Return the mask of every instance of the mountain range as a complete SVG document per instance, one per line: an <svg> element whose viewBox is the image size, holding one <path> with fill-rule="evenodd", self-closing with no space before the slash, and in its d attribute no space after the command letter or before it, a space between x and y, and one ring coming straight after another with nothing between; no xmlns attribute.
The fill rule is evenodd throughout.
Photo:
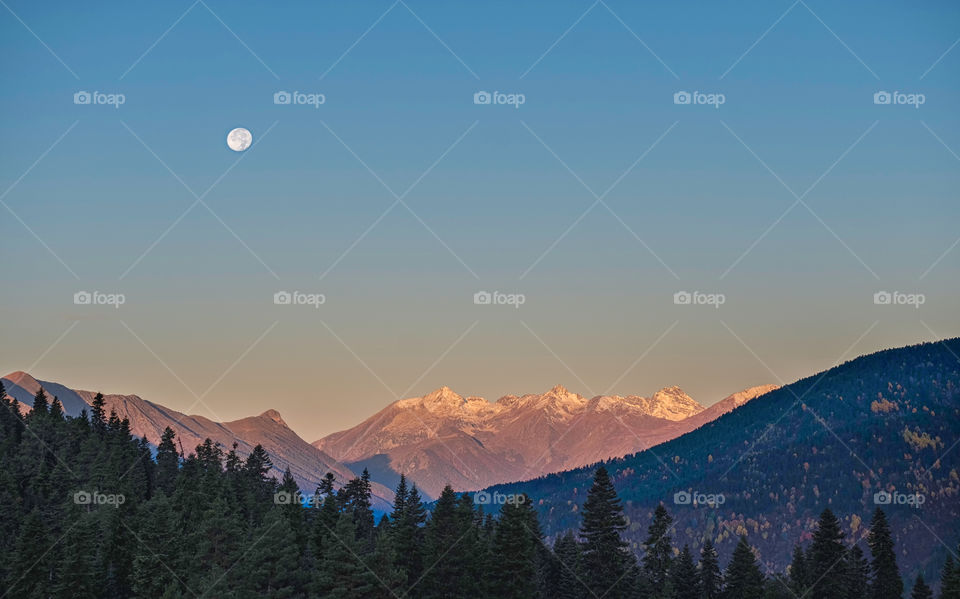
<svg viewBox="0 0 960 599"><path fill-rule="evenodd" d="M357 475L352 470L302 439L285 423L278 412L271 409L259 415L228 422L216 422L199 415L187 415L133 395L104 394L106 412L115 411L120 419L128 418L133 436L146 438L156 448L164 429L168 426L174 430L185 453L189 453L207 438L219 444L227 451L236 441L238 454L245 456L259 443L269 453L273 466L271 474L280 479L288 466L302 490L313 493L321 478L328 472L332 472L340 485ZM95 392L71 389L61 384L38 380L26 373L18 371L1 378L7 394L20 402L22 414L30 410L35 393L42 387L49 397L56 396L61 402L67 415L78 416L85 408L89 413ZM389 506L393 496L393 491L375 483L371 486L377 508L384 510Z"/></svg>
<svg viewBox="0 0 960 599"><path fill-rule="evenodd" d="M236 442L239 454L246 455L259 443L270 453L274 475L279 478L288 466L303 491L312 492L326 472L332 472L340 485L367 468L371 475L375 507L387 510L401 472L419 486L425 498L436 498L447 483L460 491L471 491L502 482L520 480L577 467L648 448L692 430L776 387L772 385L749 388L705 408L677 387L664 388L650 396L598 396L588 399L559 385L542 394L507 395L492 403L480 397L464 397L445 386L423 396L396 401L351 429L331 434L310 445L290 429L276 410L230 422L216 422L199 415L187 415L134 395L104 394L106 409L129 421L132 433L156 446L165 427L173 428L186 454L208 437L227 450ZM22 410L28 410L37 391L42 387L49 396L57 396L69 416L77 416L92 403L95 393L37 379L19 370L2 378L8 394L22 403Z"/></svg>
<svg viewBox="0 0 960 599"><path fill-rule="evenodd" d="M507 395L492 403L480 397L464 397L445 386L424 396L396 401L355 427L326 436L312 444L353 469L368 468L374 478L392 487L401 473L413 481L430 497L437 497L446 483L459 490L475 490L500 482L520 480L569 469L649 448L695 429L742 404L777 387L770 385L750 388L730 396L706 409L677 387L664 388L650 396L600 396L586 398L558 385L542 394Z"/></svg>

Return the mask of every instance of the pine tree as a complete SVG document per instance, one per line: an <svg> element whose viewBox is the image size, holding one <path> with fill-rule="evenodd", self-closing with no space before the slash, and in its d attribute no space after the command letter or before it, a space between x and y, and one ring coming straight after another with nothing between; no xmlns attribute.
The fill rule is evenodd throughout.
<svg viewBox="0 0 960 599"><path fill-rule="evenodd" d="M762 599L764 587L764 578L756 562L756 558L751 547L748 542L746 536L741 536L739 541L734 550L733 555L724 576L725 582L723 598L728 599Z"/></svg>
<svg viewBox="0 0 960 599"><path fill-rule="evenodd" d="M43 388L40 388L34 396L33 409L32 414L38 417L48 415L48 402L47 397Z"/></svg>
<svg viewBox="0 0 960 599"><path fill-rule="evenodd" d="M50 408L49 413L52 418L58 421L63 419L64 415L62 404L56 396L53 397Z"/></svg>
<svg viewBox="0 0 960 599"><path fill-rule="evenodd" d="M585 596L586 588L582 580L582 572L580 548L572 532L568 530L565 534L556 539L553 550L555 559L554 572L554 583L551 588L551 592L547 597L556 597L556 599L581 599Z"/></svg>
<svg viewBox="0 0 960 599"><path fill-rule="evenodd" d="M306 573L299 565L300 552L297 542L297 536L288 518L281 509L287 505L270 510L265 517L261 533L256 535L246 549L239 566L241 570L237 573L242 591L239 596L250 598L284 599L301 596L307 582Z"/></svg>
<svg viewBox="0 0 960 599"><path fill-rule="evenodd" d="M645 554L642 561L644 580L649 585L652 595L651 599L660 599L667 596L666 585L669 572L671 568L672 553L673 551L669 534L673 520L662 503L656 507L653 520L648 529L648 535L644 543Z"/></svg>
<svg viewBox="0 0 960 599"><path fill-rule="evenodd" d="M163 432L158 447L156 457L156 486L168 495L173 494L175 481L179 470L179 459L175 443L175 433L168 425Z"/></svg>
<svg viewBox="0 0 960 599"><path fill-rule="evenodd" d="M878 507L872 517L868 539L872 559L871 564L872 579L869 592L871 599L902 599L903 583L898 570L892 537L884 512Z"/></svg>
<svg viewBox="0 0 960 599"><path fill-rule="evenodd" d="M498 596L523 597L534 597L537 591L538 552L542 537L536 515L529 497L522 495L503 505L495 530L492 547L493 554L497 556L497 567L490 573L492 593Z"/></svg>
<svg viewBox="0 0 960 599"><path fill-rule="evenodd" d="M635 565L635 559L628 549L628 545L621 537L621 532L627 527L623 509L606 469L602 465L595 473L592 485L582 508L582 522L580 531L582 563L585 583L592 593L614 599L629 596L631 583L628 578Z"/></svg>
<svg viewBox="0 0 960 599"><path fill-rule="evenodd" d="M14 545L12 560L9 570L13 578L12 584L5 585L7 593L12 597L31 599L46 599L50 594L50 584L53 568L51 556L44 554L53 542L38 509L28 514L24 520L21 532Z"/></svg>
<svg viewBox="0 0 960 599"><path fill-rule="evenodd" d="M947 555L945 563L941 572L941 584L940 599L960 599L960 563L956 564L950 555Z"/></svg>
<svg viewBox="0 0 960 599"><path fill-rule="evenodd" d="M846 552L845 559L845 566L844 570L846 575L845 586L845 595L846 599L867 599L869 576L869 564L860 547L855 545Z"/></svg>
<svg viewBox="0 0 960 599"><path fill-rule="evenodd" d="M331 534L331 539L325 546L325 550L320 560L317 589L324 598L335 599L349 599L366 596L371 593L376 582L370 571L359 555L359 545L356 540L355 526L351 515L345 513L340 515Z"/></svg>
<svg viewBox="0 0 960 599"><path fill-rule="evenodd" d="M397 565L404 574L406 583L404 588L410 588L419 580L423 572L424 526L428 517L420 495L415 484L404 492L405 480L402 476L401 483L398 487L395 502L395 509L398 504L402 507L402 512L392 519L391 530L394 546L397 553ZM400 499L401 494L405 496Z"/></svg>
<svg viewBox="0 0 960 599"><path fill-rule="evenodd" d="M471 554L472 546L471 539L467 538L473 523L465 520L463 508L455 492L449 485L444 488L435 504L434 510L425 530L425 541L424 564L431 565L425 572L422 580L412 592L428 598L452 597L469 594L466 588L476 583L470 576L473 563L477 556Z"/></svg>
<svg viewBox="0 0 960 599"><path fill-rule="evenodd" d="M806 593L810 585L811 581L806 557L803 550L799 545L795 545L789 570L789 585L790 589L796 596L801 597Z"/></svg>
<svg viewBox="0 0 960 599"><path fill-rule="evenodd" d="M933 599L933 594L931 589L924 581L922 574L919 574L915 581L911 595L911 599Z"/></svg>
<svg viewBox="0 0 960 599"><path fill-rule="evenodd" d="M691 552L688 545L685 544L678 557L673 562L670 574L670 581L673 592L672 599L701 599L701 592L697 569Z"/></svg>
<svg viewBox="0 0 960 599"><path fill-rule="evenodd" d="M822 599L845 599L845 584L844 559L846 551L842 542L843 534L838 520L830 509L826 507L821 514L817 528L814 533L811 548L812 561L809 565L809 576L813 586L811 591L812 595Z"/></svg>
<svg viewBox="0 0 960 599"><path fill-rule="evenodd" d="M707 538L701 551L699 567L699 576L701 595L701 599L720 599L722 595L723 580L719 565L718 554L711 540Z"/></svg>

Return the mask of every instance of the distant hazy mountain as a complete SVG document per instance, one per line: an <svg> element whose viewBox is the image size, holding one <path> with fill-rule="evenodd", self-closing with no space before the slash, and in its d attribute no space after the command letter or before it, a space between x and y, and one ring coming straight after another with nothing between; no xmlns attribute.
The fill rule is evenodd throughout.
<svg viewBox="0 0 960 599"><path fill-rule="evenodd" d="M741 391L706 409L677 387L664 388L650 396L598 396L589 399L557 386L542 394L508 395L492 403L480 397L463 397L445 386L424 396L397 401L355 427L320 439L313 445L354 468L369 467L375 479L390 486L402 472L433 498L448 484L459 490L472 490L500 482L530 478L636 452L686 433L755 397L776 388L770 385Z"/></svg>
<svg viewBox="0 0 960 599"><path fill-rule="evenodd" d="M207 438L219 443L226 452L236 441L238 452L245 457L258 443L269 453L274 467L271 474L280 480L286 467L290 467L292 473L305 492L313 492L321 478L328 472L334 473L339 484L357 476L352 470L302 439L291 430L275 410L269 410L259 415L230 422L216 422L199 415L187 415L132 395L104 394L106 411L115 410L119 418L129 420L132 433L138 437L145 436L150 443L156 446L164 429L168 426L175 431L185 452L189 453ZM2 378L6 393L21 402L21 413L31 410L34 395L42 386L49 397L57 396L63 404L67 415L76 416L85 408L88 412L96 392L74 390L60 384L37 380L28 374L17 371ZM374 483L373 490L381 510L393 500L393 491Z"/></svg>
<svg viewBox="0 0 960 599"><path fill-rule="evenodd" d="M897 546L897 557L904 577L910 581L921 571L927 580L937 580L948 551L956 549L960 537L960 338L873 353L767 393L684 435L646 451L609 461L606 465L621 496L630 525L625 534L635 547L644 540L654 507L662 501L676 520L672 533L674 547L688 544L696 554L709 536L727 559L739 535L744 533L758 550L758 558L772 569L783 571L795 542L809 543L818 514L829 506L840 519L847 543L857 542L865 549L864 535L872 512L879 505L886 511ZM528 493L536 505L548 536L579 525L581 508L595 468L589 466L524 482L493 486L489 493ZM733 396L716 405L720 411L744 403L748 396ZM723 496L722 504L695 501ZM708 417L706 409L688 420Z"/></svg>

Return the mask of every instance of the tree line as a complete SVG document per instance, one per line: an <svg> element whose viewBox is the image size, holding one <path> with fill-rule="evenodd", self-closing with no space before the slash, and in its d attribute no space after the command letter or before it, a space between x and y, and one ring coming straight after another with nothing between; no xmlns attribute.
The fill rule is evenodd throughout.
<svg viewBox="0 0 960 599"><path fill-rule="evenodd" d="M623 538L627 524L621 501L605 468L598 468L582 508L579 526L548 543L541 531L533 500L525 495L514 496L492 514L471 495L448 488L428 507L415 486L401 476L390 512L377 519L372 506L369 473L344 482L327 473L307 506L294 500L300 489L288 469L280 482L268 475L273 465L260 445L244 458L207 440L184 457L174 431L167 427L154 454L146 438L133 438L128 420L106 413L102 394L77 418L66 417L58 400L37 392L31 412L22 415L18 401L7 397L0 382L0 517L2 597L151 598L227 597L423 598L702 599L903 599L904 585L897 567L894 543L882 509L874 512L867 541L868 556L856 545L848 547L836 516L824 509L809 547L797 547L785 573L764 573L747 536L742 536L725 568L708 537L696 559L688 547L672 546L673 519L662 504L654 512L638 557ZM960 599L960 565L949 559L943 570L939 598ZM911 599L933 599L931 588L920 578L913 582Z"/></svg>

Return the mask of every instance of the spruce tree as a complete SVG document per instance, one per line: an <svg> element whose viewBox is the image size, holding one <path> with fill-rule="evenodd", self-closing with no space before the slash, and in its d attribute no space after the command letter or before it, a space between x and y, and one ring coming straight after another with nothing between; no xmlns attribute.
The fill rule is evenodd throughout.
<svg viewBox="0 0 960 599"><path fill-rule="evenodd" d="M355 526L351 515L345 513L340 515L330 535L330 540L326 543L324 552L320 560L317 587L318 593L328 599L349 599L366 596L373 591L373 586L376 582L368 568L359 555L360 546L356 540Z"/></svg>
<svg viewBox="0 0 960 599"><path fill-rule="evenodd" d="M644 580L650 587L651 599L657 599L666 598L669 593L666 588L671 564L673 551L669 534L673 520L662 503L655 508L653 521L648 528L648 534L644 544L645 554L642 561Z"/></svg>
<svg viewBox="0 0 960 599"><path fill-rule="evenodd" d="M580 599L585 596L586 588L583 582L580 547L572 532L568 530L565 534L559 537L555 542L553 550L555 559L554 574L554 583L549 596L558 599Z"/></svg>
<svg viewBox="0 0 960 599"><path fill-rule="evenodd" d="M795 545L789 570L789 585L790 589L796 596L801 597L806 593L810 585L811 581L806 557L803 550L799 545Z"/></svg>
<svg viewBox="0 0 960 599"><path fill-rule="evenodd" d="M846 599L866 599L867 597L869 582L869 564L860 547L855 545L846 552L844 569L846 577L845 586L845 595Z"/></svg>
<svg viewBox="0 0 960 599"><path fill-rule="evenodd" d="M285 599L301 596L307 582L306 571L299 566L300 551L295 530L281 508L289 506L279 506L266 513L261 533L256 535L248 545L239 565L237 575L242 597L250 598Z"/></svg>
<svg viewBox="0 0 960 599"><path fill-rule="evenodd" d="M496 596L525 597L534 597L537 591L538 550L542 542L538 521L530 499L526 495L522 495L502 507L496 526L492 546L492 551L498 561L493 571L488 573L491 579L491 590Z"/></svg>
<svg viewBox="0 0 960 599"><path fill-rule="evenodd" d="M697 569L691 552L688 545L684 545L677 559L673 561L670 574L670 585L673 590L672 599L701 599L701 592Z"/></svg>
<svg viewBox="0 0 960 599"><path fill-rule="evenodd" d="M819 599L845 599L845 584L844 559L846 551L842 542L843 534L838 520L830 509L826 508L822 512L816 529L814 533L811 548L812 561L809 565L809 576L812 583L811 593Z"/></svg>
<svg viewBox="0 0 960 599"><path fill-rule="evenodd" d="M762 599L764 588L764 577L757 563L754 553L745 536L741 536L734 550L732 557L725 574L724 599Z"/></svg>
<svg viewBox="0 0 960 599"><path fill-rule="evenodd" d="M931 589L924 581L922 574L919 574L915 581L911 595L911 599L933 599L933 594Z"/></svg>
<svg viewBox="0 0 960 599"><path fill-rule="evenodd" d="M722 596L723 580L719 564L718 554L711 540L707 538L701 551L699 567L699 583L702 599L720 599Z"/></svg>
<svg viewBox="0 0 960 599"><path fill-rule="evenodd" d="M465 518L464 508L456 494L448 484L443 490L435 505L434 510L425 530L424 574L421 582L413 581L417 586L408 589L408 593L429 598L442 598L470 594L466 589L474 585L476 581L470 578L477 556L471 552L476 548L468 537L473 523Z"/></svg>
<svg viewBox="0 0 960 599"><path fill-rule="evenodd" d="M941 582L940 599L960 599L960 563L956 564L950 555L947 555L945 563L941 571Z"/></svg>
<svg viewBox="0 0 960 599"><path fill-rule="evenodd" d="M621 532L627 528L622 506L606 469L602 465L596 472L582 510L583 515L580 533L584 581L592 593L614 599L630 596L630 574L635 566L635 559L628 549L628 545L621 537Z"/></svg>
<svg viewBox="0 0 960 599"><path fill-rule="evenodd" d="M38 417L48 415L48 400L44 390L41 387L37 392L34 397L32 414Z"/></svg>
<svg viewBox="0 0 960 599"><path fill-rule="evenodd" d="M179 470L179 458L175 444L175 433L168 425L163 432L158 447L156 457L156 486L168 495L173 494L175 481Z"/></svg>
<svg viewBox="0 0 960 599"><path fill-rule="evenodd" d="M884 512L878 507L872 517L868 539L871 555L871 570L872 578L869 593L870 599L902 599L903 583L898 570L892 537Z"/></svg>

